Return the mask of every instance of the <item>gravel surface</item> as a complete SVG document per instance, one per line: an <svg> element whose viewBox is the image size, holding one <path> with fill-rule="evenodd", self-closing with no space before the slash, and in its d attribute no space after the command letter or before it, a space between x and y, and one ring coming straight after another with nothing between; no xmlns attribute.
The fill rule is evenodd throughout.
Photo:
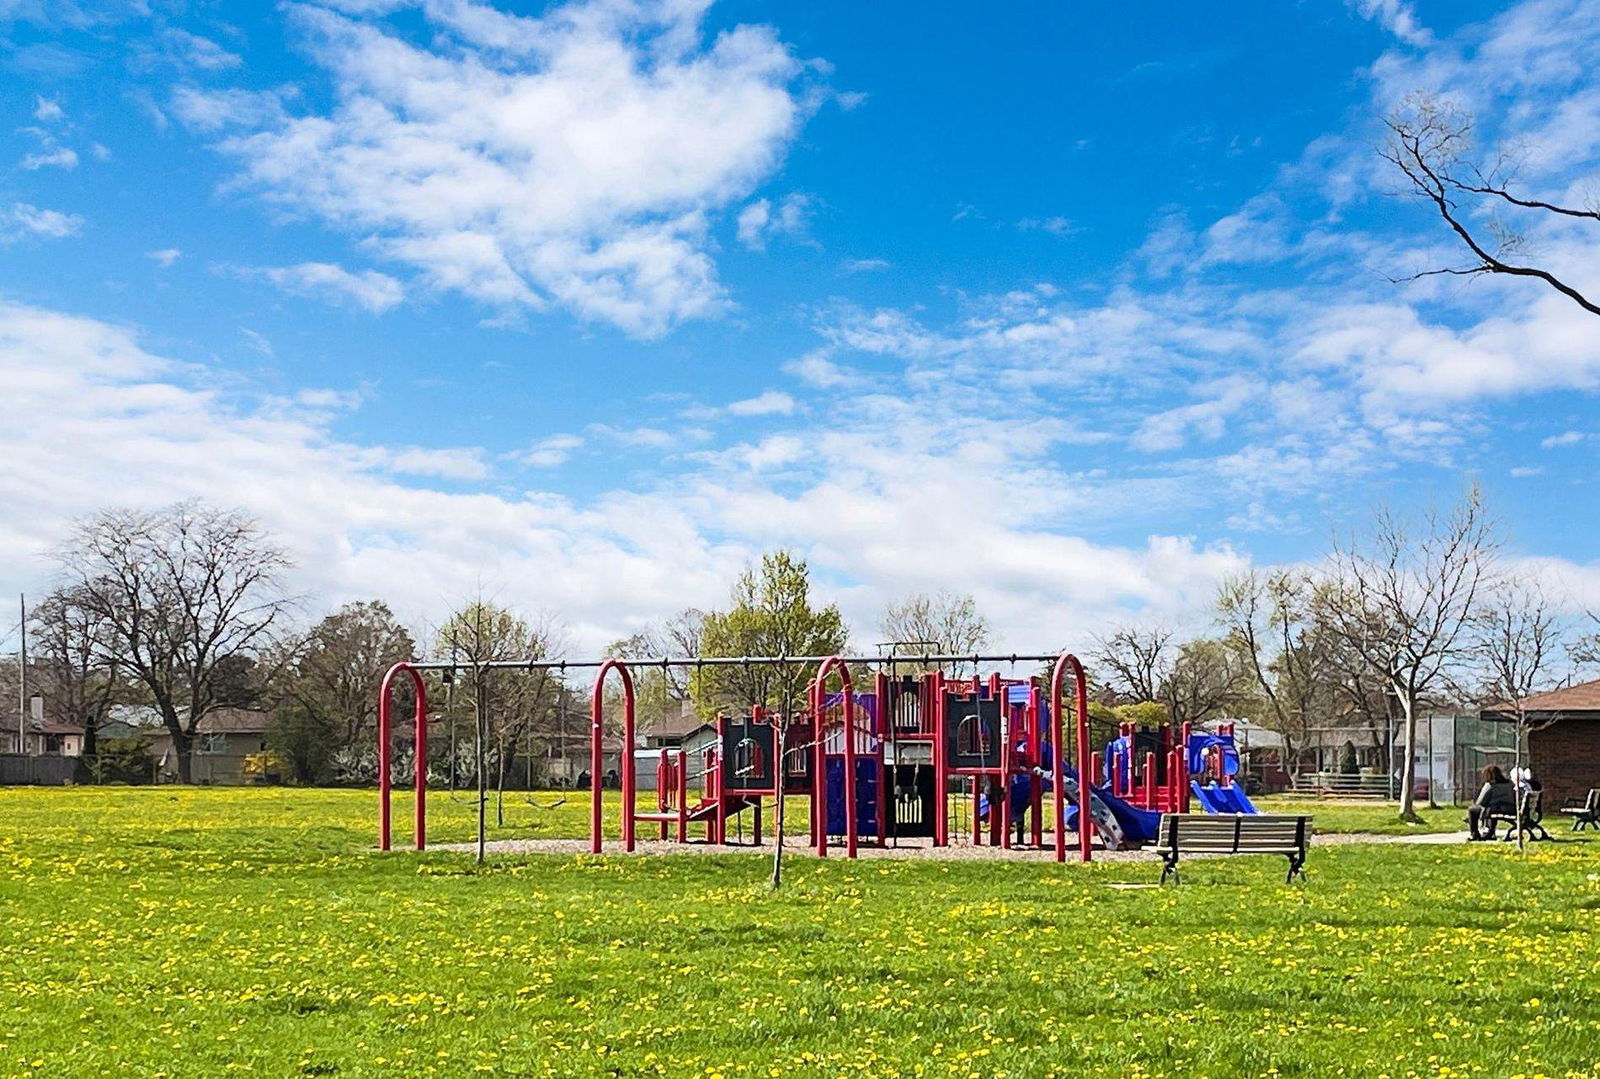
<svg viewBox="0 0 1600 1079"><path fill-rule="evenodd" d="M863 843L857 850L864 859L897 859L1051 861L1054 857L1053 847L1008 849L957 842L945 847L934 847L928 840L902 840L898 847L879 847ZM1316 835L1311 846L1390 843L1443 845L1466 842L1467 832L1406 835L1383 835L1359 833ZM636 841L634 855L687 854L764 854L770 856L773 844L714 846L701 842L680 844L652 839ZM589 852L587 840L553 839L490 840L485 846L488 854L550 854L569 855ZM1094 860L1117 861L1159 861L1150 851L1105 851L1095 848ZM803 838L786 840L785 856L815 857ZM431 849L471 853L477 849L474 843L439 844ZM612 856L624 854L620 841L608 838L603 852ZM829 857L846 857L843 846L829 846ZM1067 859L1077 861L1076 844L1068 843Z"/></svg>

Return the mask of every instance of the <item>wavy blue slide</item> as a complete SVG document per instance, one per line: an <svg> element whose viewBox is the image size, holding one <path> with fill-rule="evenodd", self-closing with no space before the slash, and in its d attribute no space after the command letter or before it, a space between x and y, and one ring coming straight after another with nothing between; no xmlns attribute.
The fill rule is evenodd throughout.
<svg viewBox="0 0 1600 1079"><path fill-rule="evenodd" d="M1208 785L1204 786L1192 780L1191 786L1193 794L1205 811L1212 814L1258 814L1259 810L1250 801L1241 786L1237 784L1226 786Z"/></svg>

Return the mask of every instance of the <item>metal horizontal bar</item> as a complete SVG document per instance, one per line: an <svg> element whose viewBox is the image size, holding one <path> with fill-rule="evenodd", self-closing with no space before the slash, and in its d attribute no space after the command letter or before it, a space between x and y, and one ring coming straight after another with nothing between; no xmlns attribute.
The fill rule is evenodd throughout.
<svg viewBox="0 0 1600 1079"><path fill-rule="evenodd" d="M774 665L818 665L831 656L741 656L735 657L614 657L616 661L632 668L648 668ZM1062 653L1044 654L995 654L852 656L837 657L848 664L894 667L904 665L940 665L958 663L990 663L1047 662L1057 660ZM612 659L553 659L497 660L478 663L455 661L420 661L408 664L414 669L431 671L460 670L556 670L598 668Z"/></svg>

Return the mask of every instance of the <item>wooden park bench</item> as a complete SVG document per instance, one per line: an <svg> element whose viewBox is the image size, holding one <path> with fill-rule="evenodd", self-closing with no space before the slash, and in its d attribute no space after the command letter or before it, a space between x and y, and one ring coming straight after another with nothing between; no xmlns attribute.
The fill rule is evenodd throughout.
<svg viewBox="0 0 1600 1079"><path fill-rule="evenodd" d="M1285 856L1290 861L1286 882L1292 882L1297 875L1302 877L1310 839L1312 817L1306 815L1232 814L1166 814L1161 817L1155 851L1163 860L1162 884L1170 877L1178 879L1177 864L1180 856L1188 854L1228 855L1241 854L1265 854Z"/></svg>
<svg viewBox="0 0 1600 1079"><path fill-rule="evenodd" d="M1542 791L1530 789L1521 791L1518 801L1518 811L1514 814L1495 812L1488 816L1491 830L1501 823L1508 825L1504 840L1513 843L1521 833L1530 840L1550 840L1550 836L1543 826Z"/></svg>
<svg viewBox="0 0 1600 1079"><path fill-rule="evenodd" d="M1588 791L1585 799L1581 802L1570 802L1559 809L1562 814L1573 818L1573 831L1580 831L1587 827L1600 828L1600 788L1593 788Z"/></svg>

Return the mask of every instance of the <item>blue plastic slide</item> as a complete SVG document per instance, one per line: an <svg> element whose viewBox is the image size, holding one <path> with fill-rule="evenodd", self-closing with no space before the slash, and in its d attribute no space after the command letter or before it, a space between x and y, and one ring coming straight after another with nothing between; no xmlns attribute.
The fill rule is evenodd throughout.
<svg viewBox="0 0 1600 1079"><path fill-rule="evenodd" d="M1158 835L1160 813L1136 807L1116 796L1109 787L1091 785L1090 805L1092 818L1096 823L1107 846L1113 849L1123 843L1136 845L1154 841ZM1076 771L1069 767L1064 770L1064 791L1076 802L1078 792ZM1064 824L1069 832L1076 829L1076 805L1067 807Z"/></svg>
<svg viewBox="0 0 1600 1079"><path fill-rule="evenodd" d="M1203 786L1199 783L1192 781L1191 786L1193 794L1205 811L1214 814L1256 814L1260 811L1251 803L1241 785L1219 786L1212 784Z"/></svg>

